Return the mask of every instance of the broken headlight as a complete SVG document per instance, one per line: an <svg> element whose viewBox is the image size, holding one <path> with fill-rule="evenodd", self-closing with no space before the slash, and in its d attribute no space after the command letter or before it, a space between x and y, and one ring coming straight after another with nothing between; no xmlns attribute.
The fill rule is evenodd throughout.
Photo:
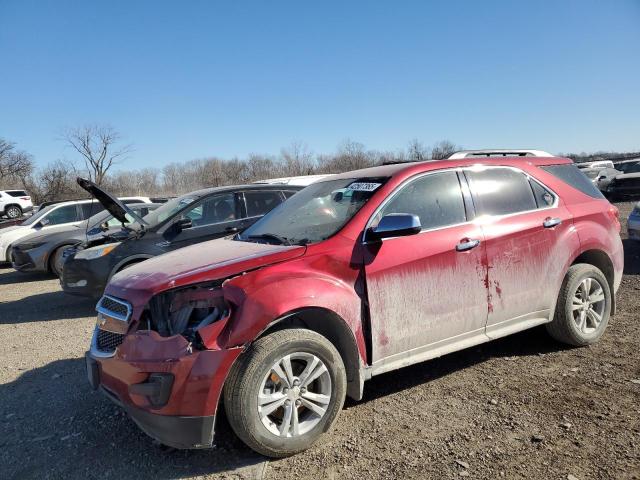
<svg viewBox="0 0 640 480"><path fill-rule="evenodd" d="M222 289L218 284L210 286L197 286L181 290L162 293L153 297L149 303L149 311L147 316L148 328L156 331L162 336L182 335L191 342L196 340L198 330L228 316L230 308L223 296Z"/></svg>

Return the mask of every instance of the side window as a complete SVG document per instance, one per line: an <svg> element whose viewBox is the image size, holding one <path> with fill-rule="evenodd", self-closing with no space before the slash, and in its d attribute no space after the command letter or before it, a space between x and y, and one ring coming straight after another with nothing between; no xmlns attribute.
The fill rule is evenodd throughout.
<svg viewBox="0 0 640 480"><path fill-rule="evenodd" d="M550 192L538 182L530 178L530 184L533 191L536 202L538 208L544 208L552 206L555 200L554 195Z"/></svg>
<svg viewBox="0 0 640 480"><path fill-rule="evenodd" d="M587 195L593 198L602 199L604 196L588 177L573 164L563 164L559 165L552 165L540 167L545 171L551 174L565 183Z"/></svg>
<svg viewBox="0 0 640 480"><path fill-rule="evenodd" d="M203 201L198 203L181 215L191 219L194 227L200 226L204 226L233 220L237 218L235 200L235 195L232 193L210 196Z"/></svg>
<svg viewBox="0 0 640 480"><path fill-rule="evenodd" d="M74 222L78 220L76 205L71 205L63 206L53 210L41 220L44 225L54 225L66 223Z"/></svg>
<svg viewBox="0 0 640 480"><path fill-rule="evenodd" d="M248 217L260 216L267 213L278 205L283 201L279 191L246 191L244 195L246 203Z"/></svg>
<svg viewBox="0 0 640 480"><path fill-rule="evenodd" d="M413 181L399 191L374 219L373 225L377 224L384 215L396 213L414 214L418 216L423 229L429 229L466 222L464 202L458 178L456 172L443 172L428 175Z"/></svg>
<svg viewBox="0 0 640 480"><path fill-rule="evenodd" d="M85 203L80 205L82 214L81 220L86 219L106 209L97 201L96 201L92 203Z"/></svg>
<svg viewBox="0 0 640 480"><path fill-rule="evenodd" d="M470 186L476 201L479 215L503 215L537 209L537 204L532 189L526 176L522 173L506 168L488 168L479 170L469 170L464 173L470 181Z"/></svg>

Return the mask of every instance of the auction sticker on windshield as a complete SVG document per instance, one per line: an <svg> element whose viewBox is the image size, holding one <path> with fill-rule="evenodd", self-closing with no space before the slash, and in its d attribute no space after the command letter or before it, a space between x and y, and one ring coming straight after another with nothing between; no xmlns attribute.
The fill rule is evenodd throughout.
<svg viewBox="0 0 640 480"><path fill-rule="evenodd" d="M355 182L346 187L347 189L355 191L363 191L370 192L374 191L379 187L381 186L381 183L356 182Z"/></svg>

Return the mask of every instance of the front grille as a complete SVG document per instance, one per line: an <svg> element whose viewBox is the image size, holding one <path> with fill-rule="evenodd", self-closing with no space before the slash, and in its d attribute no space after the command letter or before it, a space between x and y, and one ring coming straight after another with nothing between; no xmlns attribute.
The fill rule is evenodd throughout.
<svg viewBox="0 0 640 480"><path fill-rule="evenodd" d="M97 306L97 311L123 321L128 321L131 313L131 308L129 303L106 295L101 298Z"/></svg>
<svg viewBox="0 0 640 480"><path fill-rule="evenodd" d="M96 346L99 351L105 353L111 353L123 342L125 335L111 332L104 330L98 329L97 333Z"/></svg>

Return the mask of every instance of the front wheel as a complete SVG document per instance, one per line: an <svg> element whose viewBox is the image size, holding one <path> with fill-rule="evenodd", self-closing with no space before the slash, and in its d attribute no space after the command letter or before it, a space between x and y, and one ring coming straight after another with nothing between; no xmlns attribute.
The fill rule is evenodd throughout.
<svg viewBox="0 0 640 480"><path fill-rule="evenodd" d="M224 389L224 404L228 420L234 431L243 442L258 453L272 457L283 457L300 452L310 447L325 432L332 426L342 408L346 392L346 375L342 358L332 343L318 333L304 329L280 330L257 340L238 360L231 370Z"/></svg>
<svg viewBox="0 0 640 480"><path fill-rule="evenodd" d="M64 262L64 250L70 246L66 245L56 249L53 253L50 261L51 271L59 278L61 279Z"/></svg>
<svg viewBox="0 0 640 480"><path fill-rule="evenodd" d="M612 298L608 281L600 269L590 264L577 264L570 267L563 282L558 299L553 321L547 325L548 332L557 340L575 346L582 346L594 343L601 337L608 323L611 310Z"/></svg>

